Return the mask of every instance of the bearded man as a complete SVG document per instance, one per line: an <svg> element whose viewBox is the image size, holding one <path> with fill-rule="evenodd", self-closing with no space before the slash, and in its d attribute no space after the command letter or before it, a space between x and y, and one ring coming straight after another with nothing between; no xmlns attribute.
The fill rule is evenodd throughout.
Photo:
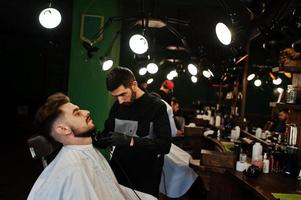
<svg viewBox="0 0 301 200"><path fill-rule="evenodd" d="M116 100L111 109L108 118L105 123L105 127L102 133L95 138L94 143L100 147L105 148L109 146L115 146L110 163L117 180L121 184L152 195L158 197L159 193L159 187L164 159L164 155L169 153L171 142L171 128L165 103L158 98L147 93L140 89L133 73L128 68L120 67L116 67L111 70L107 76L106 83L107 89Z"/></svg>

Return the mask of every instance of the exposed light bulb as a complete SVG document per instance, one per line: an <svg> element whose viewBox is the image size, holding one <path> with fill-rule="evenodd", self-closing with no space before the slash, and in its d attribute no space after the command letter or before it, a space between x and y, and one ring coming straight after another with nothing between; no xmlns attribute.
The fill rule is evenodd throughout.
<svg viewBox="0 0 301 200"><path fill-rule="evenodd" d="M105 71L109 70L113 65L113 60L109 59L109 60L104 61L102 65L102 70Z"/></svg>
<svg viewBox="0 0 301 200"><path fill-rule="evenodd" d="M169 80L173 80L174 76L173 77L171 73L170 73L168 74L167 74L166 78Z"/></svg>
<svg viewBox="0 0 301 200"><path fill-rule="evenodd" d="M257 87L261 86L262 82L260 79L258 79L254 81L254 85Z"/></svg>
<svg viewBox="0 0 301 200"><path fill-rule="evenodd" d="M148 49L148 43L147 39L142 35L140 34L136 34L132 36L131 37L129 41L129 45L132 51L137 54L141 54L145 53Z"/></svg>
<svg viewBox="0 0 301 200"><path fill-rule="evenodd" d="M210 73L210 76L214 77L214 75L210 69L206 70Z"/></svg>
<svg viewBox="0 0 301 200"><path fill-rule="evenodd" d="M188 70L190 74L195 76L196 75L198 71L196 66L193 64L188 64Z"/></svg>
<svg viewBox="0 0 301 200"><path fill-rule="evenodd" d="M172 70L169 74L171 74L171 76L176 77L178 76L178 74L176 70Z"/></svg>
<svg viewBox="0 0 301 200"><path fill-rule="evenodd" d="M149 63L146 68L147 68L147 70L150 74L154 74L158 72L158 68L157 64L153 63Z"/></svg>
<svg viewBox="0 0 301 200"><path fill-rule="evenodd" d="M139 69L139 75L143 76L144 75L148 72L147 71L146 67L143 67Z"/></svg>
<svg viewBox="0 0 301 200"><path fill-rule="evenodd" d="M39 21L42 26L48 29L51 29L56 27L60 24L61 20L61 15L59 11L57 9L53 8L47 8L43 10L42 10L39 16Z"/></svg>
<svg viewBox="0 0 301 200"><path fill-rule="evenodd" d="M278 77L277 79L273 80L273 84L276 85L280 85L282 83L282 79Z"/></svg>
<svg viewBox="0 0 301 200"><path fill-rule="evenodd" d="M255 78L255 74L253 73L251 74L247 77L248 82L249 81L250 81L254 79Z"/></svg>
<svg viewBox="0 0 301 200"><path fill-rule="evenodd" d="M196 83L198 80L196 76L191 76L191 81L194 83Z"/></svg>
<svg viewBox="0 0 301 200"><path fill-rule="evenodd" d="M205 70L204 69L202 73L204 77L209 78L211 77L209 76L211 76L209 71Z"/></svg>
<svg viewBox="0 0 301 200"><path fill-rule="evenodd" d="M147 84L151 84L154 80L155 79L151 78L147 80Z"/></svg>
<svg viewBox="0 0 301 200"><path fill-rule="evenodd" d="M219 22L219 24L218 22L215 29L216 33L216 34L220 42L225 45L229 45L231 43L232 37L231 31L229 29L224 23Z"/></svg>

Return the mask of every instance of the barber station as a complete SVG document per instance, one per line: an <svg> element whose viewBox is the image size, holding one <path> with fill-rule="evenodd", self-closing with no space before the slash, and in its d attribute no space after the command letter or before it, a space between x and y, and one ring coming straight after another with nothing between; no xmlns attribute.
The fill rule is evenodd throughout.
<svg viewBox="0 0 301 200"><path fill-rule="evenodd" d="M0 52L2 65L4 122L3 127L1 188L0 199L33 200L241 200L301 200L301 10L301 2L297 0L162 0L54 0L26 1L6 0L1 3L1 33Z"/></svg>

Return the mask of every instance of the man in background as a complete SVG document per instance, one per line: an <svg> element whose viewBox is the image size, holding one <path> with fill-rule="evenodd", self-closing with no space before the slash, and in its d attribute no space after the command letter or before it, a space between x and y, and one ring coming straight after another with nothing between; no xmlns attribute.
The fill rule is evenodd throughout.
<svg viewBox="0 0 301 200"><path fill-rule="evenodd" d="M175 124L177 129L177 136L183 136L184 132L185 120L185 118L179 115L180 107L180 105L177 99L173 98L172 98L171 102L171 106L173 111Z"/></svg>
<svg viewBox="0 0 301 200"><path fill-rule="evenodd" d="M171 104L172 94L174 87L174 83L170 80L165 80L162 84L159 91L157 92L161 97L161 98L169 104Z"/></svg>
<svg viewBox="0 0 301 200"><path fill-rule="evenodd" d="M271 130L271 131L276 132L285 133L286 129L286 124L288 123L288 119L289 113L288 115L288 110L281 110L278 114L278 119L273 126Z"/></svg>

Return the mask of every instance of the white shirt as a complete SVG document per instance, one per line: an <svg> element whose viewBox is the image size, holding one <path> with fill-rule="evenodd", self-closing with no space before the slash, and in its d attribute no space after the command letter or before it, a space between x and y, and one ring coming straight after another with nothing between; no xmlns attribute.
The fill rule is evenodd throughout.
<svg viewBox="0 0 301 200"><path fill-rule="evenodd" d="M118 183L108 163L99 151L93 148L92 144L90 145L71 145L63 146L62 148L54 160L44 170L35 183L28 197L28 200L62 200L66 199L79 200L135 200L138 198L132 190L119 184ZM141 199L152 200L157 199L152 196L141 192L135 191Z"/></svg>
<svg viewBox="0 0 301 200"><path fill-rule="evenodd" d="M168 117L169 119L171 130L171 135L172 137L176 137L177 131L176 124L175 126L174 116L172 108L167 102L162 99L161 99L166 105Z"/></svg>

